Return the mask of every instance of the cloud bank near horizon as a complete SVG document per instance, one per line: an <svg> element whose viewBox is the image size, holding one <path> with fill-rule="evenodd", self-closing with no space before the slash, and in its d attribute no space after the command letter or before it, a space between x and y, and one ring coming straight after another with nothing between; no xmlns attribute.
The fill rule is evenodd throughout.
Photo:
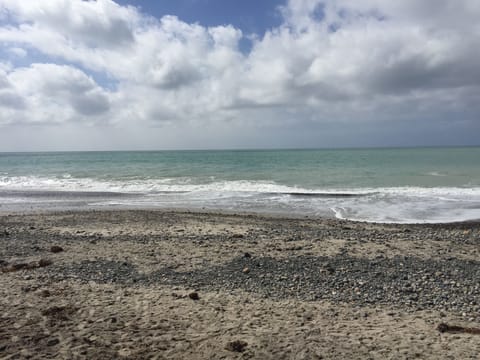
<svg viewBox="0 0 480 360"><path fill-rule="evenodd" d="M121 6L110 0L85 1L77 0L21 1L0 0L0 118L0 128L66 126L138 129L167 128L222 129L226 132L249 132L282 127L285 134L292 129L343 129L372 124L386 124L392 128L417 126L425 132L456 129L467 134L480 129L480 3L475 0L414 1L388 2L377 0L291 0L277 9L283 20L281 25L262 34L247 34L229 24L210 27L187 23L171 14L156 18L133 6ZM252 44L250 51L241 51L239 42L249 38ZM208 133L202 137L208 142Z"/></svg>

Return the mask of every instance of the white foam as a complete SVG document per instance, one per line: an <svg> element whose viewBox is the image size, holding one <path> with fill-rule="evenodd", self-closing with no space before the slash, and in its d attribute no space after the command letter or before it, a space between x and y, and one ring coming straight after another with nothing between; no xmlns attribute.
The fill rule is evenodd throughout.
<svg viewBox="0 0 480 360"><path fill-rule="evenodd" d="M0 176L0 189L6 190L29 191L85 191L133 193L204 192L208 193L212 192L269 193L297 193L314 194L318 193L335 194L343 192L341 189L328 189L320 191L294 186L283 185L268 181L252 181L246 180L224 181L215 181L207 183L196 183L190 178L174 178L139 180L113 181L105 181L88 178L74 178L67 174L60 178L54 178L30 176L18 176L14 177ZM352 193L364 193L364 190L354 190Z"/></svg>
<svg viewBox="0 0 480 360"><path fill-rule="evenodd" d="M24 191L30 190L41 191L85 191L139 193L172 192L235 192L309 194L329 194L366 195L377 193L408 196L427 197L438 197L449 198L454 201L458 196L465 197L480 196L480 187L467 188L457 187L395 187L373 188L319 188L315 189L278 184L272 181L255 181L245 180L223 181L211 181L207 183L195 183L194 179L188 178L171 178L142 180L108 181L89 178L73 178L70 174L65 174L60 178L55 178L31 176L0 176L0 189Z"/></svg>
<svg viewBox="0 0 480 360"><path fill-rule="evenodd" d="M335 204L331 208L337 218L358 221L385 223L439 223L454 222L480 219L480 189L444 188L423 189L419 188L411 188L407 189L381 189L377 195L369 198L361 198L341 200Z"/></svg>
<svg viewBox="0 0 480 360"><path fill-rule="evenodd" d="M342 219L388 223L427 223L461 221L480 219L480 187L465 188L461 187L396 187L374 188L312 188L284 185L269 181L252 181L248 180L220 181L211 178L205 183L199 183L195 178L175 178L117 181L110 181L88 178L75 178L67 174L57 178L30 176L0 176L0 190L25 192L34 191L99 192L115 192L138 195L139 196L100 200L90 205L101 206L116 206L203 207L219 209L236 209L248 211L266 211L305 214L323 214L330 212L333 216ZM34 197L30 196L21 201L35 202ZM16 202L15 197L9 197L8 202ZM305 194L323 196L291 196Z"/></svg>
<svg viewBox="0 0 480 360"><path fill-rule="evenodd" d="M427 175L431 176L440 177L444 177L449 175L441 173L440 172L432 171L433 172L428 172Z"/></svg>

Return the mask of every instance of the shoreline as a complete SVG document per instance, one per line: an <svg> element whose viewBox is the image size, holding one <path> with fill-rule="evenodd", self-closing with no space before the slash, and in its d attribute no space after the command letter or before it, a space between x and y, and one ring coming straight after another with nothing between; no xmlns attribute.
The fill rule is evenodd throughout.
<svg viewBox="0 0 480 360"><path fill-rule="evenodd" d="M0 214L0 304L5 311L1 314L0 357L19 354L24 357L125 358L146 358L154 355L166 358L318 358L370 357L375 358L475 358L480 347L480 336L472 334L442 334L436 329L440 323L475 328L480 328L480 246L480 222L433 224L380 224L321 218L299 218L260 214L159 210L86 210ZM235 345L247 343L239 352Z"/></svg>
<svg viewBox="0 0 480 360"><path fill-rule="evenodd" d="M40 178L31 182L41 182L37 189L30 189L27 184L24 190L0 189L0 213L39 211L62 211L105 210L109 211L128 210L142 210L214 212L251 214L301 218L305 217L322 218L334 218L342 220L377 223L408 224L429 224L480 221L480 188L412 186L367 188L363 187L347 189L333 188L303 190L294 186L271 184L265 184L260 181L236 181L190 185L181 184L167 185L158 185L155 180L139 185L135 183L124 182L100 183L96 187L89 183L95 179L74 179L72 185L69 179L56 179L60 184L42 190L42 181L48 181ZM21 184L27 180L18 179L14 181ZM58 187L66 187L59 191Z"/></svg>
<svg viewBox="0 0 480 360"><path fill-rule="evenodd" d="M123 212L148 212L157 213L176 214L180 215L185 214L193 214L217 216L254 217L269 219L285 220L328 221L333 221L357 224L371 225L402 226L438 227L459 226L463 225L468 226L475 226L480 225L480 219L458 220L443 222L430 222L426 221L420 222L389 222L362 220L354 220L333 216L297 214L295 213L264 211L243 211L223 209L194 208L146 206L123 206L96 206L74 207L39 209L6 210L0 209L0 217L7 216L49 215L59 215L67 213L81 213L96 212L100 213Z"/></svg>

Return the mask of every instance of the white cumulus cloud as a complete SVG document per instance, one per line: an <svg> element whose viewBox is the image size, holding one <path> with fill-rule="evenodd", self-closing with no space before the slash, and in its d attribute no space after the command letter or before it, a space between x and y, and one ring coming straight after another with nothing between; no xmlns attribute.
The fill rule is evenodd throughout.
<svg viewBox="0 0 480 360"><path fill-rule="evenodd" d="M412 121L421 122L425 128L458 123L466 129L479 128L480 106L476 101L480 95L480 3L476 0L406 1L352 0L291 0L279 9L283 17L283 24L262 34L246 34L231 25L208 27L184 22L173 14L155 18L132 6L121 6L110 0L85 1L77 0L16 1L0 0L0 41L5 51L22 59L28 58L33 51L45 56L41 62L34 58L29 66L5 63L0 73L0 124L31 123L43 124L72 122L148 126L156 124L231 124L232 129L289 126L307 127L313 124L344 124ZM239 50L239 42L244 38L254 38L249 52Z"/></svg>
<svg viewBox="0 0 480 360"><path fill-rule="evenodd" d="M50 64L33 64L29 67L16 68L9 72L3 72L3 81L4 85L0 90L0 103L1 123L5 124L18 123L57 124L80 119L90 121L94 118L109 112L111 95L96 84L94 80L81 71L71 66Z"/></svg>

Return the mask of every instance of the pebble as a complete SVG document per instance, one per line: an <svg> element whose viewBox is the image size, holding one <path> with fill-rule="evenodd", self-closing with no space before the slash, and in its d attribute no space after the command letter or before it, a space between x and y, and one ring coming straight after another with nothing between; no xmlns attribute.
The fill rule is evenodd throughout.
<svg viewBox="0 0 480 360"><path fill-rule="evenodd" d="M54 264L46 258L34 263L33 277L39 274L45 279L117 284L129 286L136 280L136 286L145 286L161 284L211 291L233 291L240 289L270 298L295 298L307 300L323 299L360 305L369 304L389 305L416 310L423 308L454 312L468 319L473 318L480 320L479 309L480 288L477 283L480 276L480 260L464 260L447 251L449 243L441 244L437 241L453 241L460 246L480 246L478 225L432 225L424 226L398 225L386 226L385 230L373 229L353 223L343 228L335 221L331 225L319 227L304 223L267 220L262 227L247 233L249 246L257 246L250 251L267 254L263 256L240 252L237 257L217 266L209 262L193 271L178 271L173 267L158 268L149 274L140 273L132 262L103 259L99 256L87 261L81 261L68 264ZM66 239L61 236L41 239L41 232L30 232L25 229L15 229L15 246L5 247L0 250L0 257L4 259L2 271L7 271L6 261L12 259L23 259L38 255L38 251L49 247L41 244L60 243ZM273 244L272 249L286 242L304 241L308 239L313 244L330 239L344 239L346 243L342 250L330 256L318 256L314 246L311 254L291 253L288 259L276 259L268 256L269 250L259 252L256 248ZM389 246L397 240L412 244L412 248L436 241L437 251L426 247L424 251L433 251L432 258L426 259L412 255L392 257L390 251L402 252L398 250L387 250L384 254L370 259L352 255L352 244L370 242L374 245ZM227 239L244 238L244 234L223 234L214 239L227 244L233 244ZM31 265L21 263L8 266L8 271L27 269ZM144 237L127 234L121 237L141 244ZM302 245L305 250L308 244L290 244L292 249ZM200 237L192 234L191 246L199 246L192 242ZM271 243L278 236L277 244Z"/></svg>
<svg viewBox="0 0 480 360"><path fill-rule="evenodd" d="M431 259L423 260L415 257L377 258L373 260L353 257L346 254L339 254L331 257L313 256L304 256L290 257L288 261L266 257L247 258L240 256L225 264L179 273L171 268L165 268L147 275L138 273L135 267L128 263L100 260L50 267L48 271L53 278L64 279L75 275L78 280L125 284L129 284L134 277L140 285L166 284L171 286L194 287L201 287L209 291L231 291L241 289L271 298L286 298L293 297L310 301L321 299L353 303L358 305L373 304L382 304L415 309L433 309L453 311L466 317L478 317L478 308L480 268L479 262L456 259L447 263L443 261ZM195 300L197 292L192 292L189 297ZM442 277L433 276L437 272L442 272ZM335 270L331 272L324 270L330 267ZM297 282L301 286L291 286Z"/></svg>
<svg viewBox="0 0 480 360"><path fill-rule="evenodd" d="M57 253L62 252L65 250L61 247L56 245L52 246L51 245L50 251L53 253Z"/></svg>
<svg viewBox="0 0 480 360"><path fill-rule="evenodd" d="M193 300L195 300L195 301L200 299L199 294L196 292L192 292L188 294L188 297Z"/></svg>
<svg viewBox="0 0 480 360"><path fill-rule="evenodd" d="M47 341L47 346L54 346L60 343L60 340L58 338L54 338Z"/></svg>
<svg viewBox="0 0 480 360"><path fill-rule="evenodd" d="M42 297L49 297L51 296L51 292L47 289L42 289L44 290L39 291L38 295Z"/></svg>
<svg viewBox="0 0 480 360"><path fill-rule="evenodd" d="M230 351L235 352L241 352L245 351L245 350L248 345L248 343L242 340L233 340L235 341L228 342L225 348Z"/></svg>
<svg viewBox="0 0 480 360"><path fill-rule="evenodd" d="M53 262L51 260L47 259L40 259L38 263L38 266L41 267L45 267L53 264Z"/></svg>

